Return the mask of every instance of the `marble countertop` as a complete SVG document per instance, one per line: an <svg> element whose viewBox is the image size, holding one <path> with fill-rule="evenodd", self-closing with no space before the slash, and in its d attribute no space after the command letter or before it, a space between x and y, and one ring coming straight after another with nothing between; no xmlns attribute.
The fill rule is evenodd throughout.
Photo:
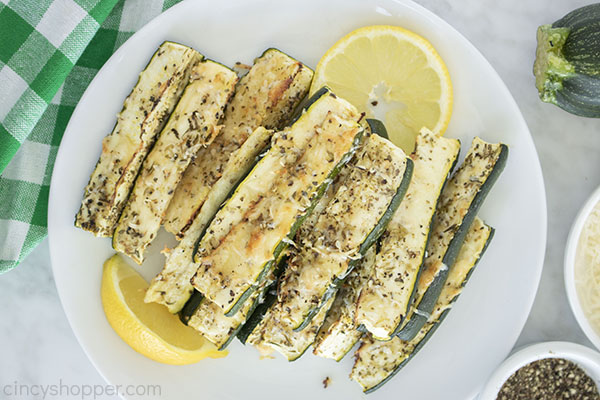
<svg viewBox="0 0 600 400"><path fill-rule="evenodd" d="M416 0L450 23L477 47L496 69L514 96L529 126L539 154L545 180L548 204L548 238L544 271L533 308L516 347L540 341L561 340L579 343L592 347L578 326L569 307L563 282L563 259L565 242L572 222L578 210L589 195L600 183L600 120L578 118L538 100L531 71L535 46L535 32L538 25L553 22L574 8L591 3L583 0L453 0ZM0 321L0 384L40 384L51 383L103 385L104 381L84 354L70 328L61 306L53 280L49 258L48 244L45 240L19 268L0 277L0 303L3 309Z"/></svg>

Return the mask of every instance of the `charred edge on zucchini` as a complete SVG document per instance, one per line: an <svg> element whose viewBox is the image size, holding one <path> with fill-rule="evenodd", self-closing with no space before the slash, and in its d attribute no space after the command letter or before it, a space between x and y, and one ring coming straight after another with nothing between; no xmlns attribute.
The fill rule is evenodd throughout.
<svg viewBox="0 0 600 400"><path fill-rule="evenodd" d="M265 298L274 287L273 283L278 277L285 265L285 255L277 264L277 267L274 272L269 281L265 286L260 288L244 306L242 310L232 317L228 317L224 314L222 309L214 303L210 303L208 299L204 299L192 316L188 325L199 331L202 335L214 344L221 350L225 349L249 321L254 314L257 307L265 302Z"/></svg>
<svg viewBox="0 0 600 400"><path fill-rule="evenodd" d="M298 327L293 330L300 331L308 326L313 317L319 312L321 306L327 303L328 300L336 294L340 286L348 275L360 261L367 251L379 238L383 233L396 210L402 201L410 183L413 169L413 161L409 158L407 158L402 180L388 207L372 230L361 244L358 251L359 259L352 260L348 263L348 267L344 274L335 277L333 281L328 288L317 305L311 308L302 322Z"/></svg>

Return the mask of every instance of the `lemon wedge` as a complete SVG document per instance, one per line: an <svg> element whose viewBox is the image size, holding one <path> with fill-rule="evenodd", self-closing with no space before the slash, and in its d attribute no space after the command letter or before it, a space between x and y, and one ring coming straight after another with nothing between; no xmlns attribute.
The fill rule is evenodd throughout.
<svg viewBox="0 0 600 400"><path fill-rule="evenodd" d="M336 94L350 102L370 118L377 118L384 122L391 140L409 154L413 151L416 136L423 126L439 135L443 134L451 118L453 99L452 84L445 64L435 49L427 40L413 32L397 26L370 26L355 30L341 39L330 48L318 63L311 88L311 94L324 86L328 86Z"/></svg>
<svg viewBox="0 0 600 400"><path fill-rule="evenodd" d="M192 328L185 326L178 318L161 305L153 303L144 303L144 296L148 285L144 278L125 262L121 256L115 255L104 263L101 291L102 304L108 321L119 336L133 349L149 358L162 363L180 365L195 363L207 357L214 358L224 357L228 352L218 351L216 347Z"/></svg>

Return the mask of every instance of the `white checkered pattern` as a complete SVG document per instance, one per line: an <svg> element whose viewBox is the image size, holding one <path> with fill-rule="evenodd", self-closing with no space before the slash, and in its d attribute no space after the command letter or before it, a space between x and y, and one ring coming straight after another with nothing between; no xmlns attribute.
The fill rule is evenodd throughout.
<svg viewBox="0 0 600 400"><path fill-rule="evenodd" d="M2 173L2 177L7 179L20 180L40 185L44 182L45 173L51 146L47 144L39 143L28 140L24 141L14 157Z"/></svg>
<svg viewBox="0 0 600 400"><path fill-rule="evenodd" d="M67 37L87 14L80 6L71 0L55 0L48 9L37 26L36 29L47 38L47 40L55 46L60 47L63 42Z"/></svg>
<svg viewBox="0 0 600 400"><path fill-rule="evenodd" d="M8 260L18 260L20 253L29 229L29 224L19 221L10 220L12 221L0 220L0 247L2 250L2 258Z"/></svg>
<svg viewBox="0 0 600 400"><path fill-rule="evenodd" d="M119 30L125 32L134 32L138 30L155 16L162 12L163 0L130 0L125 2L121 17Z"/></svg>
<svg viewBox="0 0 600 400"><path fill-rule="evenodd" d="M2 88L2 94L0 97L0 120L3 120L19 99L28 87L27 83L15 72L9 67L6 64L0 71L0 88Z"/></svg>

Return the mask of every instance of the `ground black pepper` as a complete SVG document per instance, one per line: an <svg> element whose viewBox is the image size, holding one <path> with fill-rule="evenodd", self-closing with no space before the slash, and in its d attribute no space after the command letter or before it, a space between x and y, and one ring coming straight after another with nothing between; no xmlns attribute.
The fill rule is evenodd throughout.
<svg viewBox="0 0 600 400"><path fill-rule="evenodd" d="M561 400L565 399L574 400L600 400L600 395L596 384L582 369L573 362L560 358L545 358L526 365L518 370L504 383L497 396L497 400Z"/></svg>

